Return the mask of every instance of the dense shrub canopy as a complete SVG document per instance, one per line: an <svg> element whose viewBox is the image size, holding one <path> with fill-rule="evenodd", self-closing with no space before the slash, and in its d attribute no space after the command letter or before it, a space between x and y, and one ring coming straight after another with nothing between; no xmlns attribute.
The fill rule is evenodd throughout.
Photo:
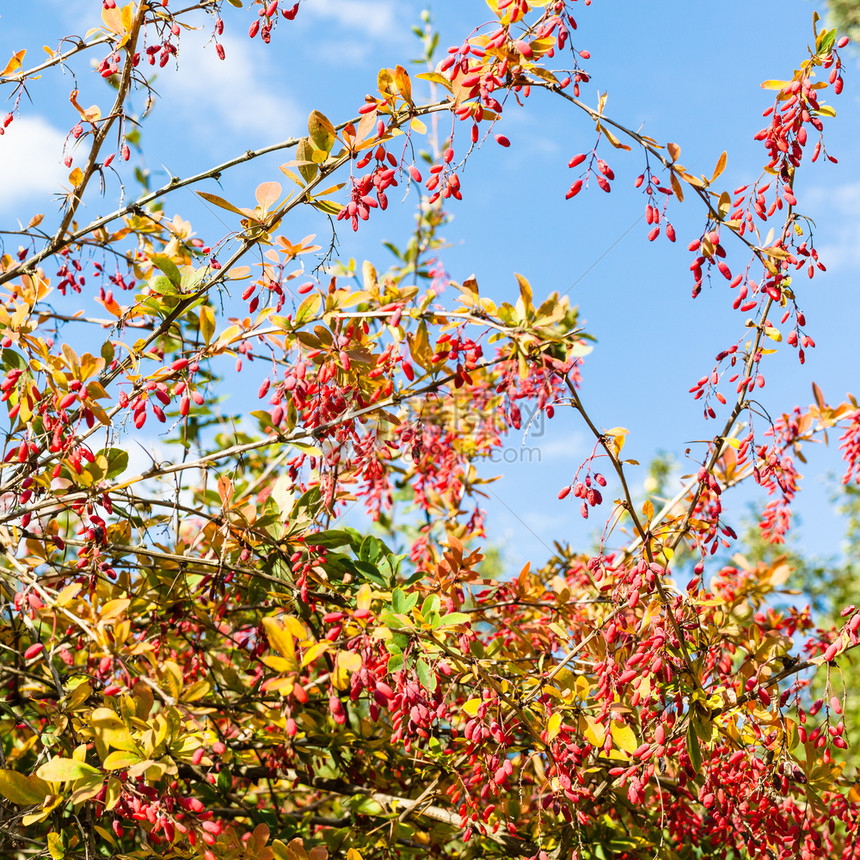
<svg viewBox="0 0 860 860"><path fill-rule="evenodd" d="M287 44L299 4L207 0L180 10L174 0L122 5L106 0L86 35L47 49L46 59L16 51L0 76L12 106L5 127L26 116L30 88L86 55L105 82L93 107L74 89L69 100L79 116L65 144L69 186L58 218L34 216L0 257L3 428L0 659L0 844L5 857L206 858L554 857L854 857L860 797L845 774L841 655L857 645L860 614L848 606L830 630L778 595L791 572L784 557L724 562L738 537L723 514L724 499L740 483L757 484L766 501L760 535L779 545L790 527L804 445L838 439L847 483L860 481L860 411L853 399L831 405L816 386L814 404L767 416L755 400L777 350L804 358L814 346L803 311L803 293L823 266L794 187L798 173L828 159L822 135L842 86L841 39L816 18L808 52L798 36L798 67L762 84L775 95L759 132L763 170L739 189L722 187L727 153L704 175L683 166L680 146L629 129L590 85L589 54L576 22L612 11L569 0L492 0L460 43L440 54L431 26L420 30L427 72L384 67L352 117L331 119L316 109L295 136L155 186L142 166L147 121L132 106L152 92L151 70L172 74L185 27L209 27L219 56L224 26L249 26L249 38ZM588 408L590 336L567 296L535 297L527 278L516 273L517 302L493 302L474 277L451 281L441 254L448 207L469 205L460 174L487 146L509 147L498 121L515 101L528 112L538 90L581 119L585 151L570 158L569 205L615 189L615 161L636 161L650 240L676 242L672 213L692 206L704 225L689 241L692 297L708 285L736 311L736 330L689 392L702 406L705 440L679 490L643 502L632 490L625 427L608 427ZM499 450L506 434L562 410L574 413L592 449L573 474L559 474L558 500L605 523L593 548L557 543L554 557L500 578L486 559L481 464ZM416 205L415 232L394 250L397 264L339 259L336 242L302 230L302 213L324 212L338 231L356 231L397 205ZM213 180L274 151L284 153L279 174L239 195L215 194ZM228 224L228 236L198 237L189 216L166 214L191 188ZM146 469L132 468L131 440L155 427L165 443ZM239 389L255 406L238 415L223 394ZM363 530L338 522L352 505L366 513Z"/></svg>

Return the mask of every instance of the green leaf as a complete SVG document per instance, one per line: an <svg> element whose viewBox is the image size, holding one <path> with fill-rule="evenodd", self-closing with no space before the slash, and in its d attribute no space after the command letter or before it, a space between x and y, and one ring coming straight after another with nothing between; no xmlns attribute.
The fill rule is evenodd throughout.
<svg viewBox="0 0 860 860"><path fill-rule="evenodd" d="M108 469L106 475L107 479L113 478L123 473L127 468L129 459L129 455L126 450L118 448L109 448L101 452L106 456L108 463Z"/></svg>
<svg viewBox="0 0 860 860"><path fill-rule="evenodd" d="M306 535L306 543L328 548L332 548L352 543L352 538L350 534L341 530L330 530Z"/></svg>
<svg viewBox="0 0 860 860"><path fill-rule="evenodd" d="M161 295L170 296L179 296L180 292L177 286L167 277L163 275L159 275L150 281L149 285L153 291Z"/></svg>
<svg viewBox="0 0 860 860"><path fill-rule="evenodd" d="M181 282L181 275L179 269L171 259L162 255L157 255L150 258L152 263L169 279L171 283L178 287Z"/></svg>
<svg viewBox="0 0 860 860"><path fill-rule="evenodd" d="M403 668L404 662L403 654L399 646L392 642L388 642L386 647L389 653L389 658L387 666L387 673L394 673L399 671Z"/></svg>
<svg viewBox="0 0 860 860"><path fill-rule="evenodd" d="M423 687L431 692L436 690L437 684L437 678L435 673L422 656L416 663L416 671L420 682Z"/></svg>
<svg viewBox="0 0 860 860"><path fill-rule="evenodd" d="M687 749L693 769L697 773L701 770L702 762L699 739L692 721L688 725L686 740Z"/></svg>
<svg viewBox="0 0 860 860"><path fill-rule="evenodd" d="M453 612L442 616L440 623L440 627L454 626L455 625L464 624L470 621L470 615L465 613Z"/></svg>
<svg viewBox="0 0 860 860"><path fill-rule="evenodd" d="M2 356L3 360L3 366L8 370L15 369L26 370L28 366L27 360L19 353L14 350L8 348L3 350Z"/></svg>
<svg viewBox="0 0 860 860"><path fill-rule="evenodd" d="M836 29L831 29L829 30L823 30L818 36L816 42L816 53L823 55L828 54L831 52L836 40Z"/></svg>

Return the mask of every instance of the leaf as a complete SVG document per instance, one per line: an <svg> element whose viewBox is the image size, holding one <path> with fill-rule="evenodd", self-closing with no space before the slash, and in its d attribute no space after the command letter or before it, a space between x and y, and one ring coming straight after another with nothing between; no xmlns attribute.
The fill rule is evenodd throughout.
<svg viewBox="0 0 860 860"><path fill-rule="evenodd" d="M832 51L836 38L836 29L822 30L816 40L816 53L820 55L827 55Z"/></svg>
<svg viewBox="0 0 860 860"><path fill-rule="evenodd" d="M161 255L155 255L149 259L169 280L173 284L178 288L181 284L182 279L179 269L176 265L169 257Z"/></svg>
<svg viewBox="0 0 860 860"><path fill-rule="evenodd" d="M613 721L611 725L611 734L615 748L620 749L629 754L633 753L639 745L635 734L631 728L621 721Z"/></svg>
<svg viewBox="0 0 860 860"><path fill-rule="evenodd" d="M295 656L295 646L292 634L279 624L275 618L271 617L263 617L263 625L270 643L294 668L298 667Z"/></svg>
<svg viewBox="0 0 860 860"><path fill-rule="evenodd" d="M477 713L482 703L482 699L478 698L474 698L465 702L462 707L463 712L470 716L475 716Z"/></svg>
<svg viewBox="0 0 860 860"><path fill-rule="evenodd" d="M419 681L422 687L432 692L437 688L437 680L436 675L422 656L416 662L415 666Z"/></svg>
<svg viewBox="0 0 860 860"><path fill-rule="evenodd" d="M42 765L36 772L39 778L49 782L68 782L83 778L101 777L101 772L88 764L72 759L61 757L56 757Z"/></svg>
<svg viewBox="0 0 860 860"><path fill-rule="evenodd" d="M209 192L197 191L196 193L212 204L233 212L243 217L246 217L246 213L232 204L220 197Z"/></svg>
<svg viewBox="0 0 860 860"><path fill-rule="evenodd" d="M302 668L306 667L318 659L324 652L328 650L332 643L325 641L316 643L305 652L302 659Z"/></svg>
<svg viewBox="0 0 860 860"><path fill-rule="evenodd" d="M0 770L0 794L13 803L23 806L41 803L51 792L50 788L45 781L34 775L28 776L12 770Z"/></svg>
<svg viewBox="0 0 860 860"><path fill-rule="evenodd" d="M125 471L128 465L129 459L129 455L128 451L120 448L109 448L102 451L108 462L108 468L105 477L109 479L116 477Z"/></svg>
<svg viewBox="0 0 860 860"><path fill-rule="evenodd" d="M412 104L412 91L411 82L408 74L402 66L397 65L394 71L394 82L401 96L407 103Z"/></svg>
<svg viewBox="0 0 860 860"><path fill-rule="evenodd" d="M48 850L52 860L62 860L65 856L65 851L63 844L62 836L56 832L51 832L47 834Z"/></svg>
<svg viewBox="0 0 860 860"><path fill-rule="evenodd" d="M701 770L702 764L701 752L699 739L694 727L692 719L688 725L686 740L687 751L694 771L697 773Z"/></svg>
<svg viewBox="0 0 860 860"><path fill-rule="evenodd" d="M295 320L295 324L298 326L315 317L319 311L322 305L322 297L318 292L313 292L304 299L297 310Z"/></svg>
<svg viewBox="0 0 860 860"><path fill-rule="evenodd" d="M256 188L255 197L260 208L266 211L273 207L282 194L282 186L277 182L271 181L262 183Z"/></svg>
<svg viewBox="0 0 860 860"><path fill-rule="evenodd" d="M598 123L598 128L603 134L614 148L626 151L630 151L630 146L621 142L611 131L602 124Z"/></svg>
<svg viewBox="0 0 860 860"><path fill-rule="evenodd" d="M683 202L684 199L682 187L675 173L671 171L670 176L670 181L672 189L679 202Z"/></svg>
<svg viewBox="0 0 860 860"><path fill-rule="evenodd" d="M6 77L16 74L22 67L22 60L26 53L26 49L22 49L14 53L4 69L0 73L0 77Z"/></svg>
<svg viewBox="0 0 860 860"><path fill-rule="evenodd" d="M469 614L457 612L452 612L445 615L441 618L439 626L440 628L458 625L465 624L471 621L471 617Z"/></svg>
<svg viewBox="0 0 860 860"><path fill-rule="evenodd" d="M108 754L103 763L103 767L109 771L125 769L137 764L141 761L140 756L135 752L123 750L117 750Z"/></svg>
<svg viewBox="0 0 860 860"><path fill-rule="evenodd" d="M625 443L626 437L629 433L628 429L621 427L615 427L606 431L604 435L609 443L616 457L618 457Z"/></svg>
<svg viewBox="0 0 860 860"><path fill-rule="evenodd" d="M731 207L731 198L728 192L723 192L720 196L718 206L719 215L721 219L725 219L727 216Z"/></svg>
<svg viewBox="0 0 860 860"><path fill-rule="evenodd" d="M336 139L336 131L334 126L326 116L317 110L313 110L308 119L308 129L311 141L316 148L327 154L330 152Z"/></svg>
<svg viewBox="0 0 860 860"><path fill-rule="evenodd" d="M588 743L598 749L602 747L605 740L605 727L591 716L585 715L580 718L580 729Z"/></svg>
<svg viewBox="0 0 860 860"><path fill-rule="evenodd" d="M725 168L727 161L727 153L724 151L720 156L717 163L713 174L711 180L712 184L723 172Z"/></svg>
<svg viewBox="0 0 860 860"><path fill-rule="evenodd" d="M75 167L69 175L68 179L72 186L76 188L82 184L84 176L83 171L79 167Z"/></svg>
<svg viewBox="0 0 860 860"><path fill-rule="evenodd" d="M826 401L820 388L817 383L813 381L812 385L813 393L816 403L821 411L827 409Z"/></svg>
<svg viewBox="0 0 860 860"><path fill-rule="evenodd" d="M791 85L791 81L777 80L767 80L761 83L761 89L782 90Z"/></svg>
<svg viewBox="0 0 860 860"><path fill-rule="evenodd" d="M562 721L562 715L559 713L554 713L550 718L547 724L546 733L546 738L548 742L552 742L556 738L559 733Z"/></svg>
<svg viewBox="0 0 860 860"><path fill-rule="evenodd" d="M104 745L104 749L111 747L121 750L130 751L136 753L137 748L127 727L118 714L109 708L97 708L92 712L90 720L97 738Z"/></svg>
<svg viewBox="0 0 860 860"><path fill-rule="evenodd" d="M305 183L311 182L317 174L318 170L318 166L313 160L314 150L309 138L303 138L299 143L296 150L297 164L299 172Z"/></svg>
<svg viewBox="0 0 860 860"><path fill-rule="evenodd" d="M681 153L681 149L679 145L675 143L667 143L667 149L671 158L673 162L678 160Z"/></svg>
<svg viewBox="0 0 860 860"><path fill-rule="evenodd" d="M216 328L214 313L210 306L205 305L200 308L200 332L206 344L210 344Z"/></svg>

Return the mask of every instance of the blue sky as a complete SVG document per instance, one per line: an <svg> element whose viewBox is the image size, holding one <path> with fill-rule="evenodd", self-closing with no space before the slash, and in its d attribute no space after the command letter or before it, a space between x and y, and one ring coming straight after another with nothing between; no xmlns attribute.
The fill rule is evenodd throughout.
<svg viewBox="0 0 860 860"><path fill-rule="evenodd" d="M563 195L571 181L567 160L594 144L594 125L562 103L537 93L523 111L510 104L499 130L512 140L508 150L487 142L462 172L463 201L453 205L446 265L455 281L476 273L482 292L501 300L515 297L514 271L528 276L537 298L555 290L569 293L598 342L585 367L583 397L597 424L630 428L626 454L645 463L660 449L684 462L684 451L716 431L686 390L712 367L714 355L742 334L723 281L692 301L687 242L698 235L704 219L696 205L672 206L678 243L647 243L643 196L632 187L643 160L637 155L602 151L618 177L610 196L594 188L567 203ZM662 141L678 142L687 168L709 174L724 148L730 156L721 184L730 190L757 178L765 153L752 137L764 123L760 113L771 102L760 81L790 76L812 38L813 3L802 0L705 3L598 0L579 10L575 45L591 52L592 83L583 89L583 99L594 104L597 90L608 93L607 114ZM375 83L377 70L418 54L411 30L425 4L406 0L304 0L295 22L282 21L269 47L245 36L252 14L224 6L226 63L218 62L207 31L183 33L179 67L168 66L155 81L159 97L143 131L146 164L158 185L169 175L183 175L303 130L309 110L320 109L335 121L351 116ZM813 379L833 402L858 386L858 305L855 285L860 268L860 139L856 55L848 53L845 90L836 103L838 118L825 124L828 148L841 163L804 168L798 183L799 208L817 223L818 248L829 272L799 287L810 330L819 345L802 368L789 348L773 358L761 401L775 414L810 401ZM488 503L490 539L505 550L512 568L545 558L554 538L587 543L596 525L580 519L575 505L555 498L592 446L579 425L561 408L539 438L511 442ZM73 79L53 69L30 87L31 98L0 142L0 227L11 229L34 213L56 211L50 195L68 174L60 163L64 137L77 116L67 100ZM28 62L68 33L82 34L99 20L100 0L35 0L0 5L0 64L17 49L28 47ZM825 554L837 550L841 526L826 511L827 490L822 476L841 467L833 450L810 455L798 509L804 548ZM388 263L382 240L405 242L412 216L409 200L373 217L356 236L346 229L339 236L342 256ZM277 168L285 156L261 159L201 188L247 206L259 181L283 178ZM458 43L488 16L483 1L433 4L442 47ZM227 213L209 208L189 189L167 204L167 213L181 212L208 241L225 235L233 225ZM110 103L106 86L84 64L77 65L81 105ZM314 231L327 244L328 222L302 213L284 228L294 240ZM727 519L735 524L758 493L738 493ZM90 198L83 219L114 207L110 194L103 204ZM640 488L645 468L630 475Z"/></svg>

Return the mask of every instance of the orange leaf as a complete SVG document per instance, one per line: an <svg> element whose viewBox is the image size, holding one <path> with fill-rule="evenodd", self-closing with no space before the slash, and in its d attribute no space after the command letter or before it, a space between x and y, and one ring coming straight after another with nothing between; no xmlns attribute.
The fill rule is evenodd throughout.
<svg viewBox="0 0 860 860"><path fill-rule="evenodd" d="M719 158L712 177L710 182L712 183L721 175L726 165L727 161L727 153L724 151Z"/></svg>
<svg viewBox="0 0 860 860"><path fill-rule="evenodd" d="M14 53L4 69L0 73L0 77L4 77L14 75L22 66L22 62L23 58L26 53L26 49L22 49Z"/></svg>

